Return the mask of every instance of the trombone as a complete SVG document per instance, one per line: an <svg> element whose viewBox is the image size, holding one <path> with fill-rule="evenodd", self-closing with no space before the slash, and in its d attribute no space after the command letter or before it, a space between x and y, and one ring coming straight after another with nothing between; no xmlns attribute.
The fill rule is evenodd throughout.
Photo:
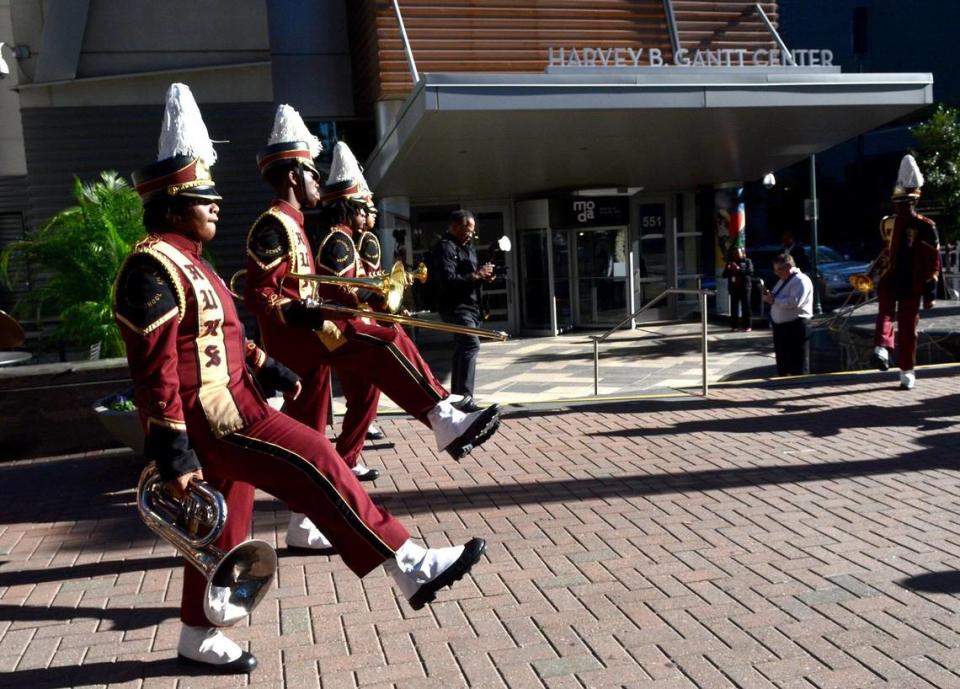
<svg viewBox="0 0 960 689"><path fill-rule="evenodd" d="M461 334L502 341L509 339L509 334L503 331L472 327L404 316L399 314L378 312L366 309L348 307L321 301L318 306L326 312L357 316L392 323L396 323L407 326L456 334Z"/></svg>
<svg viewBox="0 0 960 689"><path fill-rule="evenodd" d="M402 301L405 288L416 280L422 282L426 280L428 272L426 266L421 263L415 272L407 272L401 262L397 262L388 274L381 276L361 278L349 278L301 273L289 273L284 278L308 280L323 284L354 286L385 294L390 313L377 312L367 309L353 308L321 301L319 305L324 311L410 326L430 330L473 336L505 342L510 337L506 332L439 322L396 314ZM235 298L242 299L238 291L237 281L245 275L246 269L240 269L229 280L228 289Z"/></svg>
<svg viewBox="0 0 960 689"><path fill-rule="evenodd" d="M396 313L401 307L406 287L411 286L414 281L425 282L428 276L428 270L424 263L420 263L415 271L411 272L406 271L403 263L398 261L394 265L389 273L376 276L350 278L304 273L288 273L283 279L297 279L311 281L320 284L330 284L356 287L373 291L383 295L387 309L392 313Z"/></svg>

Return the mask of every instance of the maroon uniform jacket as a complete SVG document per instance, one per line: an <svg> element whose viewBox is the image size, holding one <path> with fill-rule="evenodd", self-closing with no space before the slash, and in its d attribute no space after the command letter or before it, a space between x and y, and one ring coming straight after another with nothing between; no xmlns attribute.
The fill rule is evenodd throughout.
<svg viewBox="0 0 960 689"><path fill-rule="evenodd" d="M227 289L215 271L201 259L199 243L176 233L162 233L143 240L128 257L119 272L115 287L115 315L125 344L135 391L135 399L146 432L145 455L156 462L165 481L201 467L190 443L196 433L219 438L239 430L265 417L269 409L247 369L247 365L258 371L267 361L266 355L246 338Z"/></svg>
<svg viewBox="0 0 960 689"><path fill-rule="evenodd" d="M358 257L361 268L366 275L377 275L382 273L381 247L378 238L373 232L363 230L356 242Z"/></svg>
<svg viewBox="0 0 960 689"><path fill-rule="evenodd" d="M322 326L314 331L303 319L303 299L320 299L351 306L357 305L351 289L333 285L318 285L313 281L287 278L290 273L326 274L353 277L355 252L351 241L349 247L330 244L327 252L335 250L340 259L349 264L336 273L316 264L303 225L302 213L283 201L276 201L271 208L256 221L250 231L247 243L247 275L244 293L245 304L256 315L266 349L273 356L296 369L329 360L331 354L344 345L349 337L360 331L377 329L352 316L339 317L326 312Z"/></svg>
<svg viewBox="0 0 960 689"><path fill-rule="evenodd" d="M332 227L324 237L319 240L316 252L316 265L318 274L349 278L364 277L368 274L362 262L351 229L341 224ZM359 301L358 293L363 295L366 301L376 304L380 299L379 295L368 295L366 290L346 286L322 284L317 286L318 295L323 300L355 308ZM396 337L396 328L383 326L366 317L354 317L348 327L348 335L361 335L365 337L372 337L388 342L393 342ZM379 256L379 244L377 244L377 256Z"/></svg>
<svg viewBox="0 0 960 689"><path fill-rule="evenodd" d="M895 289L897 298L921 298L926 302L934 301L936 285L941 267L938 236L935 224L928 217L918 214L901 219L894 215L885 217L880 224L880 231L883 242L883 252L886 258L886 267L880 280L890 281Z"/></svg>

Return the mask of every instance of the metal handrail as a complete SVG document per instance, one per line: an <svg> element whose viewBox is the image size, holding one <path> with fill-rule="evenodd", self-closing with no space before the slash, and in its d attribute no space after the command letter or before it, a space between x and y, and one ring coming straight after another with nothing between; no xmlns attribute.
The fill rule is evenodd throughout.
<svg viewBox="0 0 960 689"><path fill-rule="evenodd" d="M707 369L708 354L707 349L707 297L716 295L715 290L668 288L601 335L590 335L594 345L594 395L599 395L599 343L605 340L621 327L658 303L670 294L682 295L699 295L700 301L702 358L702 393L705 398L708 394Z"/></svg>

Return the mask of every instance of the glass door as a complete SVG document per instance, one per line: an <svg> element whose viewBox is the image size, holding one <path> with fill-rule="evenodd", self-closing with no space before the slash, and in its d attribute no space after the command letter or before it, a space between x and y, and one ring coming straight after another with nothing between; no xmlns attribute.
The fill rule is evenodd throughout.
<svg viewBox="0 0 960 689"><path fill-rule="evenodd" d="M642 199L637 205L634 215L636 227L634 246L635 263L634 268L634 297L636 310L646 304L666 290L670 280L668 272L669 262L667 237L669 224L667 200L652 199L648 200ZM637 317L638 322L661 320L669 317L670 307L667 299L658 306L644 312Z"/></svg>
<svg viewBox="0 0 960 689"><path fill-rule="evenodd" d="M544 229L523 230L519 235L518 264L521 310L521 321L523 330L535 334L555 334L554 321L551 305L551 280L549 240L550 230Z"/></svg>
<svg viewBox="0 0 960 689"><path fill-rule="evenodd" d="M521 309L520 317L522 330L529 334L552 336L571 329L574 325L571 292L570 230L552 231L546 228L519 231L518 280Z"/></svg>
<svg viewBox="0 0 960 689"><path fill-rule="evenodd" d="M570 250L572 231L566 230L553 230L552 235L552 243L551 260L553 271L553 294L555 317L555 333L557 334L571 330L574 326L575 320L573 310Z"/></svg>
<svg viewBox="0 0 960 689"><path fill-rule="evenodd" d="M572 232L576 237L576 312L574 322L579 327L593 327L614 325L628 315L627 227L576 230Z"/></svg>

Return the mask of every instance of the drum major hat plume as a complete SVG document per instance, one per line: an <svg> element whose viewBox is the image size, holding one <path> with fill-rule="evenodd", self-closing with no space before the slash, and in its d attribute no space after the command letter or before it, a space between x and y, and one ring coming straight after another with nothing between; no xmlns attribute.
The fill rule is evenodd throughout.
<svg viewBox="0 0 960 689"><path fill-rule="evenodd" d="M917 199L921 196L921 189L924 183L924 179L922 174L916 161L912 155L908 154L903 157L900 165L897 179L892 196L892 200L896 201L900 200Z"/></svg>
<svg viewBox="0 0 960 689"><path fill-rule="evenodd" d="M362 169L356 158L349 147L345 142L340 141L335 144L333 151L330 172L321 194L321 201L326 204L345 197L362 204L369 208L373 207L372 193L362 173Z"/></svg>
<svg viewBox="0 0 960 689"><path fill-rule="evenodd" d="M310 132L297 110L285 103L277 107L274 123L267 145L256 157L261 174L280 166L300 165L320 175L314 160L324 148L317 136Z"/></svg>
<svg viewBox="0 0 960 689"><path fill-rule="evenodd" d="M134 172L132 176L135 187L144 203L161 195L172 197L179 196L206 199L213 201L222 199L216 189L210 171L216 161L217 156L196 102L190 89L186 84L172 83L166 92L164 117L159 141L157 161Z"/></svg>

